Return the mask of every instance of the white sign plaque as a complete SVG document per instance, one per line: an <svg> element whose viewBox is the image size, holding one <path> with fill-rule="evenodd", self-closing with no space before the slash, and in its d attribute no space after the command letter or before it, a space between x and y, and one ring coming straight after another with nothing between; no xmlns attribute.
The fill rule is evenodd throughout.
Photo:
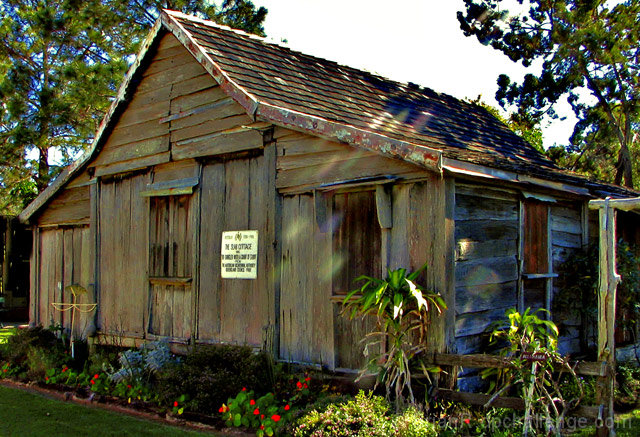
<svg viewBox="0 0 640 437"><path fill-rule="evenodd" d="M258 238L258 230L246 230L244 231L228 231L222 233L221 260L221 278L253 279L257 278Z"/></svg>

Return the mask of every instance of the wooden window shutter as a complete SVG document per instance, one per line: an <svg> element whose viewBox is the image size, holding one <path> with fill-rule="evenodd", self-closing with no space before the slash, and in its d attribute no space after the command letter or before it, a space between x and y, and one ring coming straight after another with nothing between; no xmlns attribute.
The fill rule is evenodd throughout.
<svg viewBox="0 0 640 437"><path fill-rule="evenodd" d="M524 204L524 260L524 274L544 274L549 273L549 262L548 251L549 247L548 210L548 205L542 202L528 199Z"/></svg>

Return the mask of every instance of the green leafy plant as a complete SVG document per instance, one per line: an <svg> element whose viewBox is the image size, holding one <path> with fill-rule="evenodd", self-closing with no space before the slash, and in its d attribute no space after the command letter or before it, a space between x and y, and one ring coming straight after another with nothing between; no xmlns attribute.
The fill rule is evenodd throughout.
<svg viewBox="0 0 640 437"><path fill-rule="evenodd" d="M495 391L493 397L487 403L487 407L499 396L509 390L516 390L525 401L525 413L523 421L523 434L527 436L541 426L546 435L561 435L564 427L566 415L579 404L583 395L582 385L580 380L566 358L557 352L558 328L553 322L542 318L547 311L542 308L533 312L528 308L522 313L510 308L506 313L506 323L499 321L490 336L491 345L503 345L499 354L508 359L509 366L502 369L489 368L481 373L484 378L494 377L491 386ZM566 396L561 387L566 383L567 374L575 383L575 389L571 396ZM535 422L540 426L534 426L532 417L540 417L545 420Z"/></svg>
<svg viewBox="0 0 640 437"><path fill-rule="evenodd" d="M432 314L440 314L447 307L439 294L425 289L416 283L426 266L408 274L406 269L388 270L387 277L383 279L366 276L360 276L355 280L364 283L359 287L349 292L343 302L345 312L352 318L372 316L377 318L379 331L369 333L365 339L365 355L368 356L372 350L379 350L369 360L366 367L361 371L361 376L372 370L378 375L377 383L384 383L388 400L394 393L397 409L408 399L411 404L416 403L412 383L412 368L418 367L427 377L429 371L440 371L436 368L429 368L420 361L420 356L427 348L427 334Z"/></svg>
<svg viewBox="0 0 640 437"><path fill-rule="evenodd" d="M293 416L293 411L289 403L282 405L282 402L278 401L272 392L258 398L253 391L248 391L244 387L236 396L228 399L227 403L222 405L218 411L221 415L227 427L243 427L255 429L258 437L278 435L280 430L290 421Z"/></svg>

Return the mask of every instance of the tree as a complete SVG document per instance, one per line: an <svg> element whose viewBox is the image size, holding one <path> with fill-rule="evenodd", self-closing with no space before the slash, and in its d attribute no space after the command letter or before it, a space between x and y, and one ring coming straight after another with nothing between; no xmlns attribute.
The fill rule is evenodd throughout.
<svg viewBox="0 0 640 437"><path fill-rule="evenodd" d="M167 7L180 10L259 34L264 34L262 24L268 11L262 7L256 11L252 3L246 0L224 0L220 6L204 0L4 0L0 4L0 208L3 213L17 213L39 192L45 189L52 178L84 148L90 144L92 137L114 96L133 55L159 15L159 8ZM57 165L51 165L51 154L55 151L60 158Z"/></svg>
<svg viewBox="0 0 640 437"><path fill-rule="evenodd" d="M578 119L573 133L569 150L579 160L592 156L596 150L605 156L611 151L615 156L613 182L633 188L633 169L632 152L638 147L640 126L640 46L637 39L640 34L640 3L630 0L616 3L612 8L607 0L530 0L528 13L509 17L508 11L501 10L502 0L465 0L466 12L457 12L461 28L466 36L475 35L479 41L501 51L512 60L530 68L536 61L542 62L540 74L527 74L521 84L513 83L507 75L499 75L496 98L502 106L516 105L519 117L524 120L539 120L545 115L557 117L553 106L566 97ZM522 5L525 0L516 0Z"/></svg>

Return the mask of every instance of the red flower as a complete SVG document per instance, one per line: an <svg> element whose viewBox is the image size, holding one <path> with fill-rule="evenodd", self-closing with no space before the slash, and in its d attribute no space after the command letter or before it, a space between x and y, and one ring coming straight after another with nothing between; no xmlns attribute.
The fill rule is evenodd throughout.
<svg viewBox="0 0 640 437"><path fill-rule="evenodd" d="M297 388L300 389L302 388L302 384L299 380L296 384Z"/></svg>
<svg viewBox="0 0 640 437"><path fill-rule="evenodd" d="M464 423L468 425L470 423L470 419L466 418L464 419Z"/></svg>
<svg viewBox="0 0 640 437"><path fill-rule="evenodd" d="M49 379L49 377L45 377L45 380L48 381ZM4 369L4 372L6 372L6 369Z"/></svg>
<svg viewBox="0 0 640 437"><path fill-rule="evenodd" d="M95 374L94 377L94 379L98 379L99 378L99 374Z"/></svg>
<svg viewBox="0 0 640 437"><path fill-rule="evenodd" d="M94 385L95 384L95 380L91 380L91 384Z"/></svg>
<svg viewBox="0 0 640 437"><path fill-rule="evenodd" d="M290 409L290 405L286 404L288 405L285 405L284 410L287 411Z"/></svg>
<svg viewBox="0 0 640 437"><path fill-rule="evenodd" d="M3 372L6 373L7 371L7 369L3 369Z"/></svg>
<svg viewBox="0 0 640 437"><path fill-rule="evenodd" d="M260 429L263 430L264 430L264 425L260 425Z"/></svg>
<svg viewBox="0 0 640 437"><path fill-rule="evenodd" d="M261 414L260 418L262 421L265 417L265 415L263 414Z"/></svg>
<svg viewBox="0 0 640 437"><path fill-rule="evenodd" d="M311 378L310 377L306 377L305 380L305 381L309 382Z"/></svg>
<svg viewBox="0 0 640 437"><path fill-rule="evenodd" d="M127 388L130 389L133 387L131 385L127 385Z"/></svg>
<svg viewBox="0 0 640 437"><path fill-rule="evenodd" d="M259 415L260 413L259 408L256 408L253 412L254 415Z"/></svg>
<svg viewBox="0 0 640 437"><path fill-rule="evenodd" d="M174 407L178 407L179 403L178 405L178 401L174 401L173 405Z"/></svg>
<svg viewBox="0 0 640 437"><path fill-rule="evenodd" d="M224 413L224 411L223 407L220 407L218 411L220 412L218 413Z"/></svg>
<svg viewBox="0 0 640 437"><path fill-rule="evenodd" d="M282 417L276 414L274 414L271 418L274 422L278 422L281 418Z"/></svg>
<svg viewBox="0 0 640 437"><path fill-rule="evenodd" d="M243 386L242 391L246 391L246 387L244 387Z"/></svg>
<svg viewBox="0 0 640 437"><path fill-rule="evenodd" d="M308 388L308 385L306 383L302 386L306 389Z"/></svg>
<svg viewBox="0 0 640 437"><path fill-rule="evenodd" d="M255 400L251 399L253 400L250 400L250 405L253 405L251 406L255 405L256 401L255 403Z"/></svg>
<svg viewBox="0 0 640 437"><path fill-rule="evenodd" d="M64 368L62 369L62 373L63 373L68 369Z"/></svg>

